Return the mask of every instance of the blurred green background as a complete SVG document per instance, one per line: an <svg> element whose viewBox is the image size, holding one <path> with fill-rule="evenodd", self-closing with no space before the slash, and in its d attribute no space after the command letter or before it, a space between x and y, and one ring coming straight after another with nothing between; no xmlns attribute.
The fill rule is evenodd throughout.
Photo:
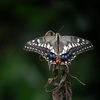
<svg viewBox="0 0 100 100"><path fill-rule="evenodd" d="M99 6L99 0L77 0L73 1L73 0L68 1L66 0L61 0L63 1L57 0L40 1L36 0L27 0L23 2L18 0L12 1L14 0L1 0L0 3L0 100L52 100L52 97L50 93L46 93L44 89L44 85L46 84L48 78L53 76L51 71L48 70L48 66L46 61L39 61L39 59L38 54L24 51L23 48L24 44L28 41L44 35L48 30L53 30L54 32L58 32L60 28L64 25L64 27L60 32L61 35L72 35L76 36L81 37L90 41L94 44L95 48L93 51L86 52L76 57L76 58L69 67L70 67L70 73L75 76L79 78L80 80L86 84L86 86L83 86L75 80L71 79L72 84L73 96L73 100L99 100L100 94L99 95L100 85L100 76L99 74L100 68L98 64L99 60L99 51L98 46L100 35L99 36L100 28L99 30L100 25Z"/></svg>

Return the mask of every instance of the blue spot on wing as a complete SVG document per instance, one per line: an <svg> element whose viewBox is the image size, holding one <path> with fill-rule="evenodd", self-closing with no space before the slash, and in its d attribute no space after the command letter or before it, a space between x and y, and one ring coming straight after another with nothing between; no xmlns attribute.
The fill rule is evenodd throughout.
<svg viewBox="0 0 100 100"><path fill-rule="evenodd" d="M56 55L54 54L52 56L54 60L56 57Z"/></svg>
<svg viewBox="0 0 100 100"><path fill-rule="evenodd" d="M49 59L54 61L56 59L56 55L53 53L51 53L48 55Z"/></svg>
<svg viewBox="0 0 100 100"><path fill-rule="evenodd" d="M73 55L73 50L71 50L66 53L61 55L60 57L62 61L66 61L72 57Z"/></svg>
<svg viewBox="0 0 100 100"><path fill-rule="evenodd" d="M50 53L49 58L52 58L52 54L51 55Z"/></svg>

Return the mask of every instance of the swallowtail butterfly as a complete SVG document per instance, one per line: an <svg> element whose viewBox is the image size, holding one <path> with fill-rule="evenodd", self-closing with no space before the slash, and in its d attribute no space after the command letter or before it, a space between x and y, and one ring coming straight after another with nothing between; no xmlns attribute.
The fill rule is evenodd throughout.
<svg viewBox="0 0 100 100"><path fill-rule="evenodd" d="M71 61L74 60L74 59L77 55L86 51L92 50L93 48L93 46L91 42L85 39L74 36L62 36L58 33L54 33L54 32L50 30L51 31L49 31L42 37L37 38L33 40L27 42L24 47L24 50L29 51L31 51L39 54L44 58L45 58L46 61L48 61L49 67L50 70L50 66L51 64L55 64L59 63L60 65L64 65L68 66Z"/></svg>

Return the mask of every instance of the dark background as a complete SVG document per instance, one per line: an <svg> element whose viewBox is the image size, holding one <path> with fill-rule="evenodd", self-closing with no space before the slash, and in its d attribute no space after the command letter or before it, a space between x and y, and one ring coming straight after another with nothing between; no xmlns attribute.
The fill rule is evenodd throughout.
<svg viewBox="0 0 100 100"><path fill-rule="evenodd" d="M86 84L86 86L83 86L75 80L71 79L72 84L73 96L73 100L99 100L100 92L100 77L99 56L99 45L100 31L99 26L100 28L99 4L99 0L77 0L73 1L73 0L68 1L66 0L61 0L63 1L57 0L41 1L35 0L27 1L27 0L23 2L19 1L8 0L0 1L0 100L52 100L52 97L50 93L46 93L44 89L44 85L45 85L48 78L53 76L51 71L48 70L48 66L46 61L39 61L39 59L38 54L24 51L23 48L24 44L28 41L44 35L48 30L54 30L52 31L57 32L60 30L60 34L63 35L72 35L80 37L87 39L92 42L95 48L94 50L87 52L84 53L76 57L76 58L69 67L70 67L70 73L75 76L79 78L80 80ZM60 29L64 24L64 27L61 31Z"/></svg>

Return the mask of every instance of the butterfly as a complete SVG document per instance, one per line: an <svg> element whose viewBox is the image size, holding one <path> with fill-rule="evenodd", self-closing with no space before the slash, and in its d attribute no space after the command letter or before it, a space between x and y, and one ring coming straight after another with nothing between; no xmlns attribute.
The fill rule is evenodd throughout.
<svg viewBox="0 0 100 100"><path fill-rule="evenodd" d="M24 50L34 52L39 54L44 58L45 58L46 61L48 61L49 68L50 70L50 65L53 64L57 64L64 65L68 66L71 62L77 55L86 51L92 50L94 48L92 43L89 41L85 39L79 37L73 36L62 36L58 33L55 33L51 30L49 31L42 37L37 38L27 42L24 47Z"/></svg>

